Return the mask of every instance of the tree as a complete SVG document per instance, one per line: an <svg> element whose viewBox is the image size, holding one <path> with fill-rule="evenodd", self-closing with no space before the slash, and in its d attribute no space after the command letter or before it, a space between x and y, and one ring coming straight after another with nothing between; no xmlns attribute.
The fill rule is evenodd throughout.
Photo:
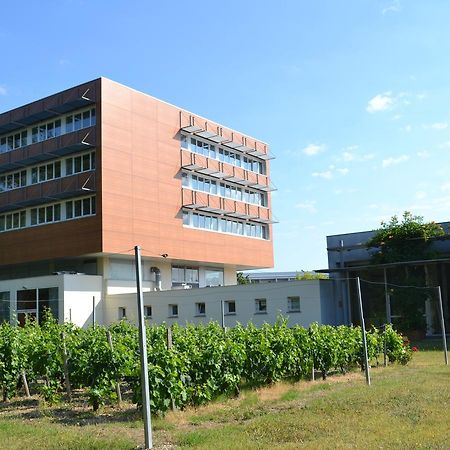
<svg viewBox="0 0 450 450"><path fill-rule="evenodd" d="M368 248L373 248L378 250L372 255L372 262L377 264L428 259L435 257L434 253L430 251L431 239L445 234L441 226L434 222L424 223L423 217L414 215L408 211L404 211L401 223L397 216L393 216L389 223L381 222L381 227L371 239L367 242Z"/></svg>
<svg viewBox="0 0 450 450"><path fill-rule="evenodd" d="M441 226L434 222L425 223L422 216L414 216L411 212L405 211L401 221L394 215L388 223L382 222L381 227L367 243L369 248L376 249L371 258L373 264L379 264L417 261L431 259L437 255L430 249L433 238L437 238L445 234ZM390 290L392 312L397 315L396 326L400 331L408 333L412 330L425 330L425 302L430 294L423 287L429 284L427 271L424 265L408 265L404 264L390 268L390 276L399 286L393 286Z"/></svg>
<svg viewBox="0 0 450 450"><path fill-rule="evenodd" d="M240 285L244 285L251 284L251 282L248 275L244 275L243 272L237 272L237 283Z"/></svg>
<svg viewBox="0 0 450 450"><path fill-rule="evenodd" d="M320 273L310 272L301 272L303 273L298 273L296 276L296 280L316 280L329 279L328 275Z"/></svg>

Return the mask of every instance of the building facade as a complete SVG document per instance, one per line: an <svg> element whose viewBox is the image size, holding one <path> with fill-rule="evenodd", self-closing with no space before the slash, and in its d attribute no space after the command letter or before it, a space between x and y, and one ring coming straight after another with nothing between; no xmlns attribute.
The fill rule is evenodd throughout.
<svg viewBox="0 0 450 450"><path fill-rule="evenodd" d="M330 277L334 282L333 295L338 306L339 320L343 323L360 323L356 277L360 278L361 289L365 318L369 324L378 326L384 323L392 323L400 329L407 329L415 326L404 322L408 319L410 323L415 309L419 312L416 317L416 322L424 322L419 328L427 335L441 334L438 287L439 286L442 299L444 316L447 329L450 324L450 222L440 223L446 235L431 240L431 249L435 257L427 260L402 262L385 264L373 264L371 259L375 249L368 248L367 243L375 234L376 230L327 236L328 265ZM409 280L414 286L404 288L405 280Z"/></svg>
<svg viewBox="0 0 450 450"><path fill-rule="evenodd" d="M133 251L134 245L141 245L143 261L144 290L179 289L236 284L236 270L273 267L273 252L269 150L267 144L102 77L10 111L0 114L0 294L2 319L16 315L21 321L25 314L39 315L40 294L59 298L59 311L64 310L64 292L59 285L43 286L39 278L57 275L81 274L101 278L100 296L133 291L135 277ZM13 280L28 280L21 287ZM44 289L53 289L51 294L44 294Z"/></svg>
<svg viewBox="0 0 450 450"><path fill-rule="evenodd" d="M267 323L275 323L278 318L288 318L288 325L299 325L307 327L313 322L324 324L337 325L335 304L332 295L332 282L328 280L305 280L286 283L279 283L270 287L266 284L237 285L184 291L177 290L144 292L143 296L144 312L149 324L165 323L169 326L175 322L184 325L188 323L206 323L212 320L231 328L238 323L245 325L250 322L257 326ZM108 324L123 318L137 323L136 293L107 296L103 313L104 322Z"/></svg>

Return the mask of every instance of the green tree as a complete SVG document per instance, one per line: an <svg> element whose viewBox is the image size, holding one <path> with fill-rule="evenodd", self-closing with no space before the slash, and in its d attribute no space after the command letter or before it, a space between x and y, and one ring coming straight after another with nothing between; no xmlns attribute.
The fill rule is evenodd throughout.
<svg viewBox="0 0 450 450"><path fill-rule="evenodd" d="M303 273L298 273L296 276L296 280L316 280L329 279L328 275L320 273L308 272L301 272Z"/></svg>
<svg viewBox="0 0 450 450"><path fill-rule="evenodd" d="M423 217L414 215L410 212L404 211L401 222L397 216L393 216L389 222L382 222L380 227L372 238L367 243L369 248L377 249L372 258L372 262L377 264L428 259L435 257L434 253L430 249L431 239L445 234L441 226L434 222L424 223Z"/></svg>
<svg viewBox="0 0 450 450"><path fill-rule="evenodd" d="M248 275L244 275L243 272L237 272L237 283L240 285L244 285L251 284L251 282Z"/></svg>

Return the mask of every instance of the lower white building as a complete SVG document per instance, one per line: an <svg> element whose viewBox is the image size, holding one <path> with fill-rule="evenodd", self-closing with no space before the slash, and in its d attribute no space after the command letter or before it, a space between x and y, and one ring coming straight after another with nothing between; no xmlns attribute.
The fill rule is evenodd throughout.
<svg viewBox="0 0 450 450"><path fill-rule="evenodd" d="M265 322L274 323L279 315L289 318L289 324L299 324L307 327L312 321L327 324L337 324L336 311L331 280L311 280L272 284L237 285L186 289L155 290L155 283L149 280L143 282L145 313L149 324L158 324L164 322L169 325L176 322L182 325L189 323L204 323L213 320L232 328L238 322L244 324L251 322L258 326ZM50 309L59 322L71 322L83 328L94 323L109 324L124 318L133 322L137 322L137 306L135 281L128 279L123 280L96 275L58 273L47 276L22 278L0 282L0 320L23 323L27 314L41 319L45 310Z"/></svg>

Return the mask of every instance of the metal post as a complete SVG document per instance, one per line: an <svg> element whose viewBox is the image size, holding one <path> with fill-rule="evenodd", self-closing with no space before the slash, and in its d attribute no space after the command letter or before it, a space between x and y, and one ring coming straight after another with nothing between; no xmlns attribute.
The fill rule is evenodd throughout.
<svg viewBox="0 0 450 450"><path fill-rule="evenodd" d="M145 443L145 449L149 449L153 448L152 439L151 421L150 402L149 388L148 371L147 348L146 341L146 333L144 315L143 298L141 282L141 260L140 247L135 245L136 287L137 285L137 307L139 331L140 351L141 375L142 397Z"/></svg>
<svg viewBox="0 0 450 450"><path fill-rule="evenodd" d="M362 299L360 281L360 277L356 277L359 302L360 317L361 323L363 342L364 358L366 381L367 385L371 384L369 367L368 354L366 334L364 317Z"/></svg>
<svg viewBox="0 0 450 450"><path fill-rule="evenodd" d="M388 324L392 324L391 311L390 298L387 285L388 285L387 280L387 270L388 269L384 268L384 279L385 297L385 301L386 319L386 323Z"/></svg>
<svg viewBox="0 0 450 450"><path fill-rule="evenodd" d="M387 345L386 334L386 330L387 324L384 324L383 327L383 343L384 351L383 349L384 363L384 367L387 367L388 363L387 352Z"/></svg>
<svg viewBox="0 0 450 450"><path fill-rule="evenodd" d="M436 288L438 289L439 305L440 316L441 324L442 337L443 341L444 356L445 360L445 364L448 365L448 354L447 349L446 334L444 317L443 310L442 296L441 291L441 287L439 286Z"/></svg>
<svg viewBox="0 0 450 450"><path fill-rule="evenodd" d="M96 320L95 307L96 309L95 300L95 296L93 296L92 301L92 324L94 328L95 326Z"/></svg>
<svg viewBox="0 0 450 450"><path fill-rule="evenodd" d="M221 324L223 329L225 329L225 315L224 306L224 302L225 301L221 300Z"/></svg>

